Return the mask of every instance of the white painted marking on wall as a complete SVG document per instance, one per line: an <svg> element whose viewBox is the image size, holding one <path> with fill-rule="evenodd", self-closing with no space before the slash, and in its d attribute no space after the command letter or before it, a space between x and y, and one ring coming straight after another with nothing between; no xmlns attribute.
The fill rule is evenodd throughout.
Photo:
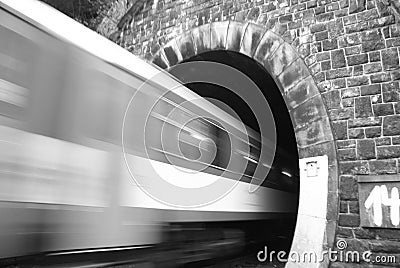
<svg viewBox="0 0 400 268"><path fill-rule="evenodd" d="M365 208L368 209L372 208L373 218L374 224L378 226L382 226L383 220L383 215L382 206L386 206L390 207L390 218L392 225L397 226L400 224L400 205L399 192L397 187L393 187L391 191L391 195L389 199L387 188L385 184L380 186L375 186L364 203Z"/></svg>

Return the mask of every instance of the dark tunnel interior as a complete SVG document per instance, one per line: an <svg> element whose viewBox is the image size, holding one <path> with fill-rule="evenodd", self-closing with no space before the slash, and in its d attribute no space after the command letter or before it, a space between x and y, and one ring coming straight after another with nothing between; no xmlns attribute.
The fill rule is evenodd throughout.
<svg viewBox="0 0 400 268"><path fill-rule="evenodd" d="M274 117L276 128L277 148L285 153L285 155L291 157L282 157L276 153L272 166L278 167L279 171L275 171L271 170L262 186L273 187L274 182L278 181L285 189L298 194L299 192L299 159L295 134L290 116L281 92L274 80L269 74L264 67L254 60L240 53L229 51L218 51L205 52L197 55L184 61L184 62L207 61L216 62L230 66L243 73L251 79L257 86L268 102ZM186 86L202 97L218 100L226 104L233 109L243 122L243 123L260 133L260 129L255 116L248 104L237 95L231 91L221 86L209 83L196 82L186 84ZM296 219L291 219L289 223L284 219L264 224L266 229L280 229L280 234L289 238L282 247L288 249L291 244L296 224ZM291 172L292 177L282 176L283 170Z"/></svg>

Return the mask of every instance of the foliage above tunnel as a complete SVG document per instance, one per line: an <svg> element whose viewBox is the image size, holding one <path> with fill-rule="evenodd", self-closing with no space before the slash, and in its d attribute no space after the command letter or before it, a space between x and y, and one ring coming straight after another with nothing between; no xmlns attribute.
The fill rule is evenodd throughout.
<svg viewBox="0 0 400 268"><path fill-rule="evenodd" d="M95 30L97 26L106 15L108 11L112 5L116 0L67 0L69 1L61 0L40 0L46 3L88 27Z"/></svg>

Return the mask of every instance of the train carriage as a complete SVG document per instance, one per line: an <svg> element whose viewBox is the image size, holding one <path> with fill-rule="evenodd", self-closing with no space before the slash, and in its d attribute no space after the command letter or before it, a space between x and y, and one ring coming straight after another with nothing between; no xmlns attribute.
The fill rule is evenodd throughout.
<svg viewBox="0 0 400 268"><path fill-rule="evenodd" d="M248 185L253 177L255 166L260 161L261 139L259 135L233 117L183 86L166 72L146 63L109 41L38 1L0 0L0 240L10 242L0 244L0 258L42 253L66 252L75 250L153 246L163 242L165 228L169 226L192 226L199 223L209 236L210 242L214 233L217 240L241 237L243 230L228 223L292 217L296 212L296 195L274 180L268 181L254 194L248 193ZM219 179L235 186L229 193L214 202L201 206L175 206L157 200L144 191L170 184L178 185L182 190L208 186ZM154 178L160 171L164 180L159 184ZM133 105L135 113L127 112ZM283 175L277 168L274 174Z"/></svg>

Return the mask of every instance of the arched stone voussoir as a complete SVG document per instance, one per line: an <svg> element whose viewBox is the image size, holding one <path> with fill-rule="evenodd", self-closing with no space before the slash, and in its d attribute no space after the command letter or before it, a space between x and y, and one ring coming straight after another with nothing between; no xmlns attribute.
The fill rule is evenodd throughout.
<svg viewBox="0 0 400 268"><path fill-rule="evenodd" d="M152 59L149 61L163 69L167 69L169 67L168 64L164 58L162 54L161 49L160 51L156 53Z"/></svg>
<svg viewBox="0 0 400 268"><path fill-rule="evenodd" d="M277 79L281 86L281 90L285 92L289 91L289 90L305 78L310 75L310 73L307 67L304 62L301 58L298 58L286 68L285 68L279 76L277 76Z"/></svg>
<svg viewBox="0 0 400 268"><path fill-rule="evenodd" d="M250 57L252 57L254 54L259 43L266 31L267 30L263 27L252 23L249 23L244 33L243 38L241 44L240 52Z"/></svg>
<svg viewBox="0 0 400 268"><path fill-rule="evenodd" d="M178 62L182 61L182 56L179 49L175 39L171 39L163 48L163 52L167 61L169 66L173 66L177 64Z"/></svg>
<svg viewBox="0 0 400 268"><path fill-rule="evenodd" d="M265 59L270 57L275 51L284 41L281 37L272 32L273 31L267 30L269 31L266 31L258 45L254 54L253 57L256 61L263 62L264 60Z"/></svg>
<svg viewBox="0 0 400 268"><path fill-rule="evenodd" d="M226 41L229 23L229 21L224 21L222 22L215 22L211 23L210 28L210 34L211 40L210 47L212 50L225 49L226 45Z"/></svg>
<svg viewBox="0 0 400 268"><path fill-rule="evenodd" d="M267 57L264 61L264 66L269 66L269 70L271 75L275 76L279 76L283 71L285 69L290 65L297 59L299 58L298 54L291 45L285 42L278 47L272 55L271 57Z"/></svg>
<svg viewBox="0 0 400 268"><path fill-rule="evenodd" d="M302 80L296 85L286 92L286 102L290 112L302 103L310 99L319 94L319 90L312 76L310 75Z"/></svg>
<svg viewBox="0 0 400 268"><path fill-rule="evenodd" d="M195 46L196 50L196 54L199 54L210 50L211 41L210 28L210 24L206 24L199 27L193 29L192 32L193 39Z"/></svg>
<svg viewBox="0 0 400 268"><path fill-rule="evenodd" d="M297 129L308 127L310 123L324 118L328 118L327 112L326 112L323 100L318 94L313 98L309 99L301 104L291 111L292 117ZM330 129L327 130L330 132Z"/></svg>
<svg viewBox="0 0 400 268"><path fill-rule="evenodd" d="M230 21L228 28L227 36L226 40L225 49L233 51L238 52L240 51L242 39L245 31L248 25L247 23L245 24L241 22L234 21Z"/></svg>
<svg viewBox="0 0 400 268"><path fill-rule="evenodd" d="M297 142L299 148L308 147L312 145L334 140L330 125L329 118L325 117L312 122L308 122L304 127L295 130Z"/></svg>
<svg viewBox="0 0 400 268"><path fill-rule="evenodd" d="M177 38L176 42L182 56L182 59L185 60L195 55L196 54L194 40L191 32L188 32L181 36L182 37Z"/></svg>

